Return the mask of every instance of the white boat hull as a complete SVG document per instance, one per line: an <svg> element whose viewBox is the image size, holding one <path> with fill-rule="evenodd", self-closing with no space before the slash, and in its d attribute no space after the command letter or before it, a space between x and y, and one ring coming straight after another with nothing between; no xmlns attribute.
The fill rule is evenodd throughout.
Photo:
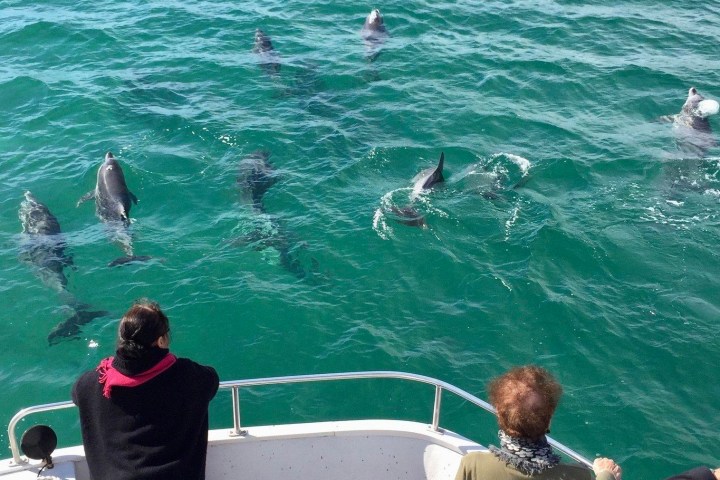
<svg viewBox="0 0 720 480"><path fill-rule="evenodd" d="M387 371L366 371L251 379L221 382L220 389L230 391L232 399L232 428L211 430L209 434L206 479L299 480L387 480L403 479L414 480L453 480L463 455L470 451L485 450L480 444L441 427L440 416L443 392L447 392L491 414L496 413L490 404L446 382L417 374ZM240 422L241 404L239 390L284 385L361 379L370 380L389 379L413 382L432 386L435 392L430 425L412 421L377 419L245 427ZM29 461L21 455L15 431L19 423L29 415L76 407L70 401L27 407L14 415L7 427L12 459L0 460L0 480L35 480L41 467L39 461ZM58 449L52 455L55 468L43 472L41 479L89 480L89 473L82 446ZM593 464L576 452L548 437L548 443L561 452L589 467Z"/></svg>
<svg viewBox="0 0 720 480"><path fill-rule="evenodd" d="M357 421L328 422L249 427L244 436L233 436L228 429L210 430L209 435L206 480L235 479L274 480L281 478L289 480L324 479L367 480L400 479L453 480L461 459L466 452L481 449L480 445L449 431L433 431L428 425L415 422L388 420L361 420ZM56 450L53 456L55 467L42 473L39 479L90 480L83 448L78 446ZM38 478L39 462L17 465L6 459L0 466L0 480L29 480Z"/></svg>

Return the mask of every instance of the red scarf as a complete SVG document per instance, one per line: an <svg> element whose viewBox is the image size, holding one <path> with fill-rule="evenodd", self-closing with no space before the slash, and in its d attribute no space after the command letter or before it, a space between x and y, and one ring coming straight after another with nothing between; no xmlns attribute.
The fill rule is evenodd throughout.
<svg viewBox="0 0 720 480"><path fill-rule="evenodd" d="M177 358L172 354L168 353L156 365L141 373L133 376L128 376L120 372L112 366L113 357L109 357L102 360L96 369L99 374L99 383L104 384L103 392L103 396L107 398L111 398L111 390L113 386L132 387L136 387L148 381L162 373L172 366L176 362Z"/></svg>

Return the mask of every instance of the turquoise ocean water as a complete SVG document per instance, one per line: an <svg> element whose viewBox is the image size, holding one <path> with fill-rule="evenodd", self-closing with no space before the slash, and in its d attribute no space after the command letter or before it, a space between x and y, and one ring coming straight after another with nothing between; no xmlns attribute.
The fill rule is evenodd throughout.
<svg viewBox="0 0 720 480"><path fill-rule="evenodd" d="M720 148L710 147L701 158L678 147L677 129L657 119L679 111L692 85L708 98L720 98L720 6L716 2L598 1L388 1L380 5L323 1L226 2L54 1L1 0L0 5L0 346L1 446L7 448L6 422L23 406L67 400L74 378L112 352L117 320L136 297L157 299L171 317L174 352L215 366L223 379L360 370L401 370L441 378L484 398L486 381L513 365L537 362L554 372L566 390L552 428L553 437L591 458L599 453L622 462L626 478L653 479L699 464L720 465L719 348ZM250 424L356 416L398 415L429 422L432 392L385 382L250 391L244 397L243 419ZM17 211L28 189L58 217L75 267L66 267L67 291L60 294L41 282L31 266L19 260L23 237ZM135 253L154 260L113 268L106 265L123 253L88 202L76 208L77 199L94 187L96 171L108 150L121 162L130 189L138 196L129 233ZM257 150L270 151L276 182L262 197L263 212L244 203L237 182L240 160ZM409 205L413 176L436 163L445 152L445 182L412 202L427 228L399 224L391 209ZM495 441L493 426L460 402L445 401L447 426L487 444ZM67 296L109 313L81 327L77 337L48 345L48 333L70 315ZM359 31L371 7L381 8L390 34L373 62ZM264 71L251 47L258 26L271 37L281 66L278 73ZM220 394L212 406L212 426L230 426L228 394ZM61 445L79 441L73 412L48 420L67 430ZM711 117L710 124L720 131L720 117Z"/></svg>

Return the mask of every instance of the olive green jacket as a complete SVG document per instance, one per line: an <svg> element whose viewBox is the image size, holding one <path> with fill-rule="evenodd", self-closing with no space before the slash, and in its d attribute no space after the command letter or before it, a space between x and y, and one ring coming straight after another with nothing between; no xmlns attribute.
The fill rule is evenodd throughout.
<svg viewBox="0 0 720 480"><path fill-rule="evenodd" d="M536 475L527 475L509 466L489 452L470 452L462 458L455 480L525 480L529 479L536 480L592 480L593 476L592 471L584 466L577 464L560 464ZM603 471L596 480L616 480L611 472Z"/></svg>

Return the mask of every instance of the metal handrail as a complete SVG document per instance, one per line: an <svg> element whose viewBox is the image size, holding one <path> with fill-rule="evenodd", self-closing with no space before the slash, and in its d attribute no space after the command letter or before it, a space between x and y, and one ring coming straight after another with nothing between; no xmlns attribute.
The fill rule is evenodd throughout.
<svg viewBox="0 0 720 480"><path fill-rule="evenodd" d="M366 379L396 379L407 380L431 385L435 387L435 395L431 425L433 431L440 431L440 413L442 393L445 390L495 415L496 411L490 404L465 391L446 382L422 375L393 371L366 371L362 372L353 372L273 377L220 382L220 389L231 390L232 396L232 405L233 429L230 434L236 436L243 435L240 422L240 400L239 389L243 388L272 385L289 384L329 381ZM8 435L14 463L20 465L24 462L19 452L15 431L16 424L25 416L36 413L73 407L74 403L70 401L65 401L26 408L18 412L11 420L8 427ZM576 452L551 438L547 437L548 442L555 448L571 458L592 469L592 462Z"/></svg>
<svg viewBox="0 0 720 480"><path fill-rule="evenodd" d="M14 463L18 465L27 462L22 460L20 455L15 432L15 428L18 422L23 418L28 415L42 412L67 408L75 406L72 401L60 402L29 407L21 410L12 417L8 426L8 437Z"/></svg>

